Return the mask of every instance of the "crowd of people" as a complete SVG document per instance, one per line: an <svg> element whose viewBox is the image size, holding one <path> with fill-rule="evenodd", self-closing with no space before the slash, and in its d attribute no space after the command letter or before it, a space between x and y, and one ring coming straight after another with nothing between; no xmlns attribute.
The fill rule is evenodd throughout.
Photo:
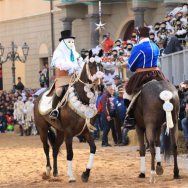
<svg viewBox="0 0 188 188"><path fill-rule="evenodd" d="M99 93L96 104L98 111L95 124L96 131L93 134L95 140L99 140L102 139L102 147L108 147L113 145L116 146L126 146L129 142L128 131L135 128L135 123L134 119L126 121L124 122L127 109L124 103L123 95L125 91L125 87L127 82L121 80L119 76L114 76L114 85L110 83L105 84L103 88ZM179 131L182 131L184 136L187 149L188 149L188 80L186 80L176 87L177 87L180 100L180 104L179 123L178 127ZM110 129L112 134L112 143L109 143L109 138L108 140ZM161 147L163 147L163 138L164 134L161 134ZM147 141L146 144L147 147Z"/></svg>
<svg viewBox="0 0 188 188"><path fill-rule="evenodd" d="M171 53L180 51L188 47L188 41L187 43L188 35L188 29L187 25L188 17L188 13L187 9L188 5L186 2L182 7L178 7L165 16L164 20L160 22L155 23L154 26L147 26L150 28L150 32L149 36L150 40L157 44L160 50L160 56ZM124 40L120 39L114 40L111 37L110 33L103 35L103 39L101 44L92 49L93 54L98 54L102 48L104 52L104 55L102 59L102 63L104 67L106 76L105 80L113 80L114 75L120 74L121 78L126 77L123 74L122 67L127 60L130 56L133 47L139 43L138 30L134 30L131 36L128 40ZM85 49L81 49L81 55L83 59L88 55L89 51Z"/></svg>
<svg viewBox="0 0 188 188"><path fill-rule="evenodd" d="M99 130L103 130L102 142L102 146L109 146L107 136L110 129L112 130L112 135L115 145L122 145L126 144L128 140L126 136L129 129L127 127L123 127L122 119L124 119L126 109L121 99L122 90L119 94L118 99L117 96L116 79L113 78L119 77L119 79L123 79L125 77L123 69L124 65L128 60L131 54L133 47L139 43L138 30L136 29L129 40L125 40L119 39L115 41L111 38L110 33L103 35L103 40L101 44L92 49L93 54L98 54L101 49L103 50L104 54L102 58L102 63L104 70L105 74L104 81L105 93L98 95L101 99L103 108L101 106L97 101L97 108L99 105L99 112L97 116L96 126L97 130L94 134L95 138L98 139L100 134L99 135ZM183 49L188 47L187 39L188 37L188 29L187 25L188 21L188 5L187 3L182 6L176 8L168 14L167 14L162 22L158 22L153 25L155 26L148 26L150 29L149 37L150 41L154 42L159 47L161 56L183 50ZM179 94L181 99L181 108L179 128L181 130L183 130L186 140L188 148L188 127L186 115L185 111L188 111L188 103L186 106L187 99L186 94L187 86L186 81L178 86L179 90ZM84 49L80 52L84 60L87 57L90 51ZM109 112L114 111L108 114L105 109L109 109ZM119 101L117 106L116 103L117 101ZM107 119L103 118L107 116ZM128 122L127 124L133 124ZM123 118L122 115L122 110L123 112ZM114 91L114 87L116 88ZM108 103L104 103L108 101Z"/></svg>
<svg viewBox="0 0 188 188"><path fill-rule="evenodd" d="M36 135L37 133L36 127L35 127L34 123L34 119L33 108L34 106L33 102L34 100L33 95L35 91L36 90L31 90L25 89L25 88L21 80L21 77L18 77L18 82L14 87L14 89L8 92L6 91L0 91L0 133L10 132L14 132L15 125L19 125L19 131L21 136L26 135L32 135L30 134Z"/></svg>

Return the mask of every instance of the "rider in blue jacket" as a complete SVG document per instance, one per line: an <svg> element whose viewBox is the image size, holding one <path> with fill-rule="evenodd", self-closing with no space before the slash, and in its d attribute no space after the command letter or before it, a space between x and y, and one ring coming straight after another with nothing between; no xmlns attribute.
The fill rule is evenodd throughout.
<svg viewBox="0 0 188 188"><path fill-rule="evenodd" d="M166 80L165 76L163 74L158 66L158 60L160 53L158 46L152 41L149 38L149 31L150 29L146 27L142 27L137 30L137 33L140 39L140 41L138 45L134 46L130 57L127 65L129 69L133 72L135 72L134 74L129 80L126 87L126 91L124 95L125 103L126 106L128 106L134 94L141 90L142 86L148 82L152 80L158 80L156 81L162 80Z"/></svg>

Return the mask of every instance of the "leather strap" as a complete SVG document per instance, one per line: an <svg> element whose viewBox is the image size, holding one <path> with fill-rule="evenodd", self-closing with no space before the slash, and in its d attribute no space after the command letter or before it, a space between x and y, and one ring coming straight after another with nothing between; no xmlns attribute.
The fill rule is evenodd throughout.
<svg viewBox="0 0 188 188"><path fill-rule="evenodd" d="M152 67L150 68L140 68L136 69L136 72L142 72L149 71L153 71L160 70L159 67Z"/></svg>

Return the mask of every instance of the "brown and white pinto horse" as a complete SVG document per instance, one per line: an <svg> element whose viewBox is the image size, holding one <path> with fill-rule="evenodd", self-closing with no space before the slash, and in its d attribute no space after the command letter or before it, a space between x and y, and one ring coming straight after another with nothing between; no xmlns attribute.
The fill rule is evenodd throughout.
<svg viewBox="0 0 188 188"><path fill-rule="evenodd" d="M90 171L93 165L94 157L96 150L96 146L94 140L87 127L88 126L84 127L85 123L85 119L79 116L75 111L70 108L67 103L63 108L58 109L60 110L59 119L58 117L59 126L57 126L57 122L55 122L49 118L49 114L45 115L41 115L38 108L39 102L42 96L42 95L35 100L34 108L35 122L40 135L46 157L47 162L46 167L46 175L48 176L50 175L51 167L49 153L49 148L48 139L50 142L52 147L53 155L53 176L58 176L57 162L57 158L59 149L65 139L67 155L68 169L69 182L73 182L76 181L72 171L73 150L72 145L73 141L73 137L80 134L84 136L90 147L90 155L88 163L86 169L82 175L82 181L87 183L90 173ZM93 85L92 89L93 95L95 91L95 87L100 79L97 75L97 73L101 73L100 70L102 68L100 62L96 63L93 57L91 62L89 57L89 60L84 66L77 82L76 81L73 85L78 98L83 104L89 105L89 99L86 92L85 93L84 87L88 84ZM90 120L93 125L95 117ZM91 79L90 77L94 76L94 74L96 79ZM102 52L98 55L102 57ZM90 51L90 57L93 55ZM55 128L55 132L53 131Z"/></svg>

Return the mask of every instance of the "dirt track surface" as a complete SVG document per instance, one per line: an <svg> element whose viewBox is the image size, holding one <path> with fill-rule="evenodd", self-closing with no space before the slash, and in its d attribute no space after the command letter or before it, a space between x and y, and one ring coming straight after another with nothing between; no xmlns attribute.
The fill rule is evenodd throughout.
<svg viewBox="0 0 188 188"><path fill-rule="evenodd" d="M97 144L97 153L95 158L94 167L91 173L90 179L88 183L83 183L80 177L87 164L89 156L89 146L85 143L78 143L76 138L74 142L74 159L73 164L74 174L77 180L77 182L73 184L68 184L66 156L65 146L64 144L58 158L59 176L58 178L51 178L47 180L42 180L42 175L45 170L45 166L46 162L42 147L42 145L38 136L22 137L12 134L0 134L0 187L13 187L20 188L25 187L29 188L33 187L42 188L46 187L63 188L130 188L173 188L188 188L188 170L181 170L180 173L183 179L177 180L173 180L173 167L170 165L166 165L163 176L156 176L156 185L152 185L149 183L150 167L150 156L148 153L146 158L147 162L147 174L145 179L138 179L137 177L139 173L139 155L135 148L129 147L120 147L102 148L99 141Z"/></svg>

